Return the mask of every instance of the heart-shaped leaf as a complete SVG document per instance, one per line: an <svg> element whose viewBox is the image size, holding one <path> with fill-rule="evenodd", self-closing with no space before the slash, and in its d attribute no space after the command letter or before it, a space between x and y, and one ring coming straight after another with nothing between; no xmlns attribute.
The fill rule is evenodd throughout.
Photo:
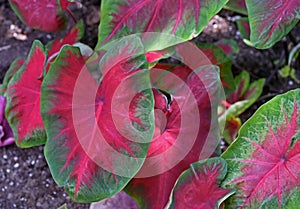
<svg viewBox="0 0 300 209"><path fill-rule="evenodd" d="M274 45L278 41L280 40L296 25L300 18L300 4L298 0L288 0L284 1L280 0L271 0L267 1L255 0L246 0L246 4L248 9L248 13L251 31L250 40L254 45L256 47L260 49L268 48Z"/></svg>
<svg viewBox="0 0 300 209"><path fill-rule="evenodd" d="M150 86L149 77L142 64L147 62L145 57L134 60L128 58L139 52L143 55L143 49L140 41L133 38L125 39L103 57L101 68L103 74L100 86L86 68L84 59L80 53L79 48L65 45L51 66L49 72L46 76L42 86L42 95L41 99L42 113L48 138L45 148L45 155L52 174L58 185L66 187L68 193L78 202L88 202L97 201L111 196L120 191L137 172L143 164L153 132L153 117L151 113L153 109L153 98ZM134 140L139 140L140 144ZM142 88L141 93L138 89Z"/></svg>
<svg viewBox="0 0 300 209"><path fill-rule="evenodd" d="M217 209L224 200L233 193L228 189L224 189L219 186L225 176L227 172L227 168L226 161L221 158L213 158L201 161L191 164L189 169L183 172L178 179L170 197L170 201L169 205L166 209L181 209L185 208L194 209L204 209L213 208Z"/></svg>
<svg viewBox="0 0 300 209"><path fill-rule="evenodd" d="M46 135L40 112L40 90L42 82L42 75L47 57L44 50L44 46L39 41L35 41L30 52L25 64L18 70L17 74L14 75L9 83L6 94L7 99L6 116L13 130L16 142L17 145L21 147L29 147L44 144L46 139Z"/></svg>
<svg viewBox="0 0 300 209"><path fill-rule="evenodd" d="M207 0L197 0L193 1L189 0L143 0L139 1L133 0L103 0L101 3L101 21L99 26L98 43L96 49L100 50L101 46L112 40L117 39L123 36L131 34L151 32L155 32L174 35L183 41L191 39L199 34L205 27L211 18L222 9L228 0L209 1ZM152 47L154 44L157 46L166 44L162 39L156 42L152 40Z"/></svg>
<svg viewBox="0 0 300 209"><path fill-rule="evenodd" d="M169 199L173 187L177 179L181 173L188 168L190 164L197 161L201 158L209 157L212 154L218 143L218 131L215 125L217 119L213 117L216 113L216 103L215 99L219 80L215 68L210 66L202 67L197 71L193 71L189 68L185 66L170 67L170 65L158 65L150 70L151 80L154 88L155 110L155 133L149 148L146 160L143 166L135 178L127 185L126 190L129 194L135 198L138 203L140 208L149 209L160 209L165 207Z"/></svg>
<svg viewBox="0 0 300 209"><path fill-rule="evenodd" d="M236 90L229 95L227 97L227 102L229 103L229 107L227 110L227 114L237 116L239 115L252 105L258 98L261 94L262 92L265 79L260 79L250 83L250 76L248 72L244 71L242 71L235 79Z"/></svg>
<svg viewBox="0 0 300 209"><path fill-rule="evenodd" d="M296 89L282 95L277 96L270 101L261 106L251 118L241 127L238 137L222 156L228 162L228 173L224 183L229 188L235 187L237 191L236 195L232 196L226 204L226 208L297 208L300 203L300 171L299 167L300 163L300 113L299 109L300 93L300 89Z"/></svg>
<svg viewBox="0 0 300 209"><path fill-rule="evenodd" d="M9 0L10 4L12 8L20 19L24 22L30 27L48 32L56 32L62 29L66 26L66 18L63 10L67 10L67 6L71 3L67 0L38 0L40 1L32 0ZM63 9L62 7L63 4Z"/></svg>

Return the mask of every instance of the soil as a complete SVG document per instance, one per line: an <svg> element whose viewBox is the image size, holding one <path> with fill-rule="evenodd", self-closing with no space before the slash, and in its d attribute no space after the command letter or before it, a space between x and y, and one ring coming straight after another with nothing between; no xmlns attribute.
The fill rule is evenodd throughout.
<svg viewBox="0 0 300 209"><path fill-rule="evenodd" d="M26 149L21 149L14 145L0 148L0 208L5 209L18 208L22 209L39 208L56 208L66 203L68 208L74 209L78 208L82 209L89 208L89 204L74 203L66 193L63 188L58 187L52 178L43 154L43 146ZM280 77L279 71L283 64L277 64L276 61L281 60L286 63L287 56L290 48L300 42L300 23L295 27L291 33L280 42L270 49L266 50L258 50L244 44L236 28L235 19L239 17L238 14L226 11L223 11L211 21L209 27L200 35L199 40L206 42L213 42L223 38L231 38L236 40L240 48L239 53L234 57L233 64L233 71L236 75L244 69L250 73L252 81L261 78L266 78L266 82L263 94L257 102L242 115L243 122L250 117L259 106L276 95L298 87L300 86L293 79ZM18 19L9 6L8 1L4 0L0 0L0 84L3 79L4 75L10 64L14 59L20 56L25 57L28 53L32 44L33 40L38 39L44 44L58 36L62 36L65 31L57 34L38 31L27 27ZM90 1L84 1L82 8L74 8L73 12L76 19L84 19L86 30L85 35L82 42L92 47L95 46L97 39L97 30L99 18L99 10L100 0L92 0ZM296 75L300 80L300 60L293 66L296 70Z"/></svg>

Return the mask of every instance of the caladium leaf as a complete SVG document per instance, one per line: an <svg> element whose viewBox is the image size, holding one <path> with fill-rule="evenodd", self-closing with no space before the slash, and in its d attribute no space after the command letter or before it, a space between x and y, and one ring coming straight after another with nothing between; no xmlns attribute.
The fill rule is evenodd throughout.
<svg viewBox="0 0 300 209"><path fill-rule="evenodd" d="M251 31L250 40L256 48L262 49L271 47L278 41L280 40L296 25L300 18L300 6L299 1L295 0L286 1L278 0L263 1L259 0L246 0L246 4L248 9L248 13Z"/></svg>
<svg viewBox="0 0 300 209"><path fill-rule="evenodd" d="M245 0L229 0L227 4L226 4L224 8L225 8L229 10L233 10L231 11L237 12L241 14L247 15L247 9Z"/></svg>
<svg viewBox="0 0 300 209"><path fill-rule="evenodd" d="M19 18L30 27L48 32L56 32L62 29L66 26L66 18L63 10L67 10L67 6L71 3L67 0L38 0L40 1L32 0L9 0L10 4L12 8ZM63 5L63 8L60 6Z"/></svg>
<svg viewBox="0 0 300 209"><path fill-rule="evenodd" d="M153 90L154 94L156 114L155 115L155 133L149 148L146 160L143 166L137 175L127 186L125 191L136 199L140 208L147 209L160 209L165 207L169 199L173 187L177 179L181 173L188 168L190 164L197 161L206 153L205 158L210 156L213 151L209 150L213 144L218 144L218 129L212 124L217 124L216 119L212 116L216 114L216 105L214 99L216 95L218 78L215 69L207 66L200 69L197 73L185 66L171 67L167 65L158 65L149 71L155 74L150 73L151 77L151 82L156 89ZM200 80L206 76L207 80ZM206 146L207 139L210 145ZM176 77L181 79L176 81ZM202 120L198 121L199 117ZM187 114L189 115L186 119Z"/></svg>
<svg viewBox="0 0 300 209"><path fill-rule="evenodd" d="M16 142L17 145L21 147L29 147L44 144L46 139L46 135L40 112L40 89L42 82L42 75L47 57L43 45L39 41L35 41L30 52L26 62L12 79L9 83L6 94L7 99L6 114L8 120L13 130Z"/></svg>
<svg viewBox="0 0 300 209"><path fill-rule="evenodd" d="M242 38L248 40L250 40L250 28L249 21L247 17L243 17L245 18L241 18L236 21L238 28L238 29L240 32Z"/></svg>
<svg viewBox="0 0 300 209"><path fill-rule="evenodd" d="M194 209L202 209L213 208L218 209L221 203L229 196L234 193L228 189L224 189L220 187L220 184L224 178L227 172L227 165L225 160L221 158L212 158L205 160L201 161L191 164L189 169L183 172L178 179L174 188L171 195L169 205L166 209L181 209L185 208Z"/></svg>
<svg viewBox="0 0 300 209"><path fill-rule="evenodd" d="M228 148L222 156L228 162L228 173L224 183L228 187L235 187L237 191L236 195L232 196L226 204L226 208L297 208L299 204L300 191L299 187L300 183L299 161L300 147L299 141L300 137L300 113L299 109L300 103L300 90L296 89L282 95L277 96L270 101L261 106L256 112L242 127L239 132L239 135L235 142Z"/></svg>
<svg viewBox="0 0 300 209"><path fill-rule="evenodd" d="M63 47L60 53L53 63L43 83L41 100L42 114L48 138L45 148L45 155L52 174L57 184L66 187L67 192L78 202L88 202L97 201L111 196L120 191L137 172L140 168L147 153L149 143L153 133L151 112L153 108L153 98L150 86L149 76L140 63L146 63L146 59L136 61L127 59L139 50L143 52L141 42L137 42L133 38L115 48L112 53L103 57L102 76L100 88L97 82L91 75L85 65L85 59L81 56L79 48L67 45ZM130 107L130 113L124 112L126 101L138 87L144 87L145 90L134 96L134 101ZM135 134L135 139L140 139L143 143L138 143L128 137ZM136 129L143 130L139 137ZM130 121L124 120L128 114ZM141 76L132 77L136 73ZM113 107L115 102L119 107ZM124 86L119 86L122 82Z"/></svg>
<svg viewBox="0 0 300 209"><path fill-rule="evenodd" d="M16 58L11 64L8 70L5 74L5 76L1 87L1 91L3 92L0 92L4 95L7 89L7 87L11 79L18 71L22 66L23 65L25 61L24 58Z"/></svg>
<svg viewBox="0 0 300 209"><path fill-rule="evenodd" d="M242 124L240 119L241 118L230 115L227 115L225 125L224 131L223 132L223 136L226 142L230 144L232 142L233 142L237 135L240 128Z"/></svg>
<svg viewBox="0 0 300 209"><path fill-rule="evenodd" d="M233 55L237 54L239 51L239 47L237 43L237 42L232 39L222 39L220 40L216 42L215 41L215 46L216 45L221 48L226 55L231 59L233 58Z"/></svg>
<svg viewBox="0 0 300 209"><path fill-rule="evenodd" d="M261 94L262 92L265 79L260 79L250 83L250 76L248 72L246 71L242 71L235 79L236 90L229 95L227 97L227 102L228 102L230 106L227 110L227 114L237 116L239 115L252 105L258 98Z"/></svg>
<svg viewBox="0 0 300 209"><path fill-rule="evenodd" d="M133 0L103 0L101 3L101 21L99 27L98 42L96 50L100 50L100 48L110 40L117 39L123 36L131 34L151 32L155 32L168 34L172 34L179 38L183 41L191 39L199 34L205 27L211 18L222 9L228 0L209 1L207 0L197 0L193 1L187 0L143 0L139 1ZM165 44L162 39L157 42L154 41L158 47ZM156 49L157 51L164 48Z"/></svg>
<svg viewBox="0 0 300 209"><path fill-rule="evenodd" d="M204 53L211 62L212 64L217 65L219 66L220 70L220 75L222 84L226 94L228 94L233 91L234 91L235 87L235 84L233 75L231 69L232 66L230 57L227 55L221 47L214 44L197 42L196 44L200 50ZM228 50L225 51L229 54L230 54L232 48L228 49L227 48L229 47L222 46Z"/></svg>
<svg viewBox="0 0 300 209"><path fill-rule="evenodd" d="M62 47L62 46L67 44L72 45L79 41L83 36L84 34L84 28L83 21L81 20L73 27L68 32L64 37L57 39L52 42L50 42L47 44L48 52L48 60L52 60L58 53Z"/></svg>

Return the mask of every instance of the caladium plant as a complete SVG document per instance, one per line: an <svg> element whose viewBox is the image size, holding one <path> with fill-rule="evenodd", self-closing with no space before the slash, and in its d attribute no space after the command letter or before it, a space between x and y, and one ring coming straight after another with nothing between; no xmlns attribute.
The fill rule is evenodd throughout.
<svg viewBox="0 0 300 209"><path fill-rule="evenodd" d="M300 4L296 1L284 1L213 0L165 0L102 0L101 5L101 19L99 27L98 42L94 51L83 44L75 44L83 36L83 25L80 21L63 37L45 45L36 40L27 58L18 58L12 63L5 77L1 92L7 99L6 115L18 146L27 147L45 144L44 153L55 182L65 188L75 202L95 202L112 196L123 190L133 197L141 209L182 208L264 208L294 208L299 205L299 173L297 169L299 150L299 89L277 97L260 108L251 119L242 126L238 116L250 106L261 94L264 80L260 79L250 84L250 75L244 71L234 79L231 69L233 56L239 50L233 40L224 40L211 44L198 43L187 51L183 43L189 41L200 33L212 17L225 7L249 16L250 27L246 32L254 46L260 48L269 47L283 37L298 21ZM31 27L47 31L59 31L66 25L65 12L69 13L69 5L73 2L66 0L34 1L10 0L10 4L20 18ZM209 158L215 155L220 155L218 118L225 123L225 139L230 145L240 129L239 136L220 158ZM5 99L1 97L0 125L1 146L11 142L12 134L1 111L5 105ZM193 59L191 51L201 51L209 62ZM221 83L227 98L219 102L219 87ZM180 64L169 63L171 59L160 60L172 56L179 60ZM217 111L217 105L224 107L221 115ZM277 9L280 15L274 15Z"/></svg>
<svg viewBox="0 0 300 209"><path fill-rule="evenodd" d="M236 87L235 91L227 95L226 100L222 102L219 118L220 123L225 122L225 129L223 135L226 142L230 144L234 140L241 125L241 122L238 116L241 114L255 102L261 94L263 90L263 86L266 79L260 79L251 83L250 82L250 75L246 71L242 71L234 80Z"/></svg>

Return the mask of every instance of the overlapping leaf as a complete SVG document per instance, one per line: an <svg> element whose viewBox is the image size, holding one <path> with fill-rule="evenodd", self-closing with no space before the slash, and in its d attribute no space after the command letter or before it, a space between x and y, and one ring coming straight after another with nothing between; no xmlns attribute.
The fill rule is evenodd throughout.
<svg viewBox="0 0 300 209"><path fill-rule="evenodd" d="M263 49L264 48L268 48L274 45L278 41L280 40L296 25L300 18L300 5L299 1L295 0L286 0L288 1L276 0L265 1L257 0L246 0L246 4L248 9L248 13L251 31L250 40L254 45L255 47Z"/></svg>
<svg viewBox="0 0 300 209"><path fill-rule="evenodd" d="M112 196L121 190L136 173L140 168L146 155L152 135L152 127L151 112L153 108L152 95L149 85L149 77L141 64L146 62L145 58L130 61L129 58L142 49L141 43L132 38L112 49L114 51L105 56L101 66L103 74L99 89L97 82L86 69L84 60L78 48L65 45L52 65L43 83L42 90L42 114L46 129L48 138L45 148L45 155L55 181L61 186L65 186L68 193L78 202L92 202ZM146 86L145 90L135 96L135 101L130 110L126 112L126 104L137 88ZM146 143L139 143L132 140L132 136ZM118 108L113 106L118 103ZM126 120L129 116L130 120Z"/></svg>
<svg viewBox="0 0 300 209"><path fill-rule="evenodd" d="M228 187L235 187L237 190L237 194L231 197L225 208L297 208L300 204L299 200L300 194L300 171L299 167L300 163L300 145L299 141L300 137L300 90L296 89L282 95L277 96L273 99L262 106L241 128L237 139L227 150L222 156L228 162L228 173L224 184Z"/></svg>
<svg viewBox="0 0 300 209"><path fill-rule="evenodd" d="M228 0L219 0L215 1L201 0L190 1L190 0L128 0L103 0L101 3L101 21L99 26L98 43L96 49L98 50L110 40L117 39L125 35L140 33L153 32L172 34L181 39L181 42L191 39L199 34L204 28L210 19L217 13L218 13ZM150 35L152 40L152 47L157 45L157 49L165 44L166 39L155 40L156 37Z"/></svg>
<svg viewBox="0 0 300 209"><path fill-rule="evenodd" d="M12 77L8 85L6 94L7 98L6 116L13 130L13 131L17 145L23 147L29 147L45 143L46 137L40 111L40 89L42 82L42 75L47 57L45 53L44 48L39 41L35 41L30 52L25 64L18 70L17 74ZM13 70L21 66L17 64Z"/></svg>
<svg viewBox="0 0 300 209"><path fill-rule="evenodd" d="M67 10L67 8L70 3L68 0L38 0L40 1L32 0L9 0L10 4L12 8L20 19L24 22L29 26L37 29L49 32L56 32L62 29L66 26L66 18L63 10Z"/></svg>
<svg viewBox="0 0 300 209"><path fill-rule="evenodd" d="M235 91L227 95L226 101L223 101L223 106L224 110L219 116L219 120L221 123L226 122L225 127L226 129L223 135L228 143L231 143L234 139L241 124L238 116L242 113L254 103L262 93L265 79L260 79L251 83L250 82L250 75L246 71L242 71L235 79L235 83L236 87Z"/></svg>
<svg viewBox="0 0 300 209"><path fill-rule="evenodd" d="M250 28L249 21L247 17L243 17L245 18L241 18L237 20L238 31L239 30L241 34L241 36L242 38L248 40L250 40Z"/></svg>
<svg viewBox="0 0 300 209"><path fill-rule="evenodd" d="M205 54L212 64L217 65L219 66L220 70L220 75L222 84L225 91L225 93L229 94L229 93L234 91L235 87L234 77L233 76L231 68L232 67L230 58L231 54L235 53L239 50L237 49L236 48L236 43L234 42L230 45L223 42L222 43L220 42L215 44L205 43L201 43L197 42L196 44L201 51Z"/></svg>
<svg viewBox="0 0 300 209"><path fill-rule="evenodd" d="M201 161L191 164L189 169L183 172L178 179L174 187L168 208L169 209L181 209L185 208L194 209L198 209L219 208L220 204L229 196L233 193L230 190L221 188L219 186L221 182L224 178L227 172L227 166L225 161L221 158L213 158Z"/></svg>
<svg viewBox="0 0 300 209"><path fill-rule="evenodd" d="M81 19L76 25L72 27L64 37L56 39L52 42L47 43L48 53L49 60L58 54L58 53L62 47L62 46L67 44L72 45L79 41L83 36L84 32L84 27L83 22Z"/></svg>
<svg viewBox="0 0 300 209"><path fill-rule="evenodd" d="M218 142L216 122L216 118L213 117L216 113L215 95L216 96L218 79L215 69L207 66L200 69L197 73L185 66L171 68L167 65L158 65L150 71L160 69L158 73L151 74L151 80L154 87L161 90L154 90L155 106L157 113L155 116L155 133L149 148L146 160L142 168L137 175L129 184L126 188L126 191L137 200L140 208L149 209L159 209L165 207L169 199L173 187L177 179L181 173L188 168L190 164L199 160L204 152L207 157L213 153L214 147ZM172 96L167 97L162 92L166 92ZM175 80L174 75L181 80ZM205 77L207 80L200 80Z"/></svg>

